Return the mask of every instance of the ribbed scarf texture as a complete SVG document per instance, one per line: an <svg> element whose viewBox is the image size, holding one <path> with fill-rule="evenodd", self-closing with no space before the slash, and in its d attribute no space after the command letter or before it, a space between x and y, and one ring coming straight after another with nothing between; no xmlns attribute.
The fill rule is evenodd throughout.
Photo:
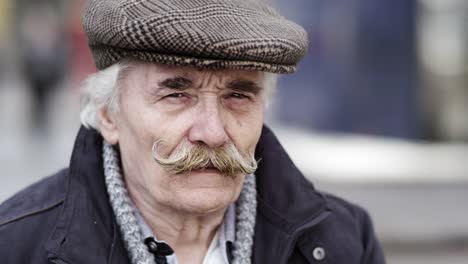
<svg viewBox="0 0 468 264"><path fill-rule="evenodd" d="M154 257L148 250L144 242L134 213L132 204L122 176L119 153L113 146L103 141L103 161L105 180L111 206L113 210L118 225L120 229L122 238L132 264L157 264ZM252 252L256 214L257 203L256 194L256 183L254 175L247 175L239 198L236 204L236 238L234 243L232 252L233 258L232 264L250 264Z"/></svg>

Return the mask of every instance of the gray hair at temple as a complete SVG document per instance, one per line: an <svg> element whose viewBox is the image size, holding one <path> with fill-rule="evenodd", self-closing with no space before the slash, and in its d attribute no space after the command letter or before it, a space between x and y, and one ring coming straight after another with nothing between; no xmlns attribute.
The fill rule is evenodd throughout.
<svg viewBox="0 0 468 264"><path fill-rule="evenodd" d="M122 80L135 62L134 60L125 59L103 70L100 70L95 73L90 75L84 82L81 88L81 109L80 116L81 122L85 127L98 129L97 122L97 112L100 108L105 107L111 112L118 113L119 109L119 101L122 88ZM268 72L264 72L264 84L265 108L269 105L273 96L277 84L278 74Z"/></svg>

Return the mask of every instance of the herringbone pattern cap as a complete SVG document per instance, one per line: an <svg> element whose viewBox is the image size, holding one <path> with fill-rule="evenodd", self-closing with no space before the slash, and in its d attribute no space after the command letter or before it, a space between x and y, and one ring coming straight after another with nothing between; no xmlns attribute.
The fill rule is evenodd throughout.
<svg viewBox="0 0 468 264"><path fill-rule="evenodd" d="M308 44L307 35L303 28L281 16L261 0L88 0L82 16L83 25L88 39L88 43L98 69L103 69L126 57L133 57L150 62L215 69L237 69L258 70L279 73L290 73L295 71L296 65L306 52Z"/></svg>

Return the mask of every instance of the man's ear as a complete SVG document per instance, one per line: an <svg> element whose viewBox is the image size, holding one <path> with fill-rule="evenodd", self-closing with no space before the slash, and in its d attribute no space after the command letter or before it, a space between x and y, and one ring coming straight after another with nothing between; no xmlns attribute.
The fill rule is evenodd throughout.
<svg viewBox="0 0 468 264"><path fill-rule="evenodd" d="M107 142L111 144L117 144L118 142L119 137L118 128L116 124L115 116L111 115L106 107L101 107L97 112L97 123L99 130L103 137L106 141Z"/></svg>

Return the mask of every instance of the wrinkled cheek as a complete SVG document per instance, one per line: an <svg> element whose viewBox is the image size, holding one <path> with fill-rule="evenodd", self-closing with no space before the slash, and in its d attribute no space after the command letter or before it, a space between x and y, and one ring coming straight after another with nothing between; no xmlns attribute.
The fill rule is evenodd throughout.
<svg viewBox="0 0 468 264"><path fill-rule="evenodd" d="M254 152L255 150L260 138L263 126L263 119L262 121L258 123L256 128L254 130L253 128L252 142L253 140L252 146Z"/></svg>

